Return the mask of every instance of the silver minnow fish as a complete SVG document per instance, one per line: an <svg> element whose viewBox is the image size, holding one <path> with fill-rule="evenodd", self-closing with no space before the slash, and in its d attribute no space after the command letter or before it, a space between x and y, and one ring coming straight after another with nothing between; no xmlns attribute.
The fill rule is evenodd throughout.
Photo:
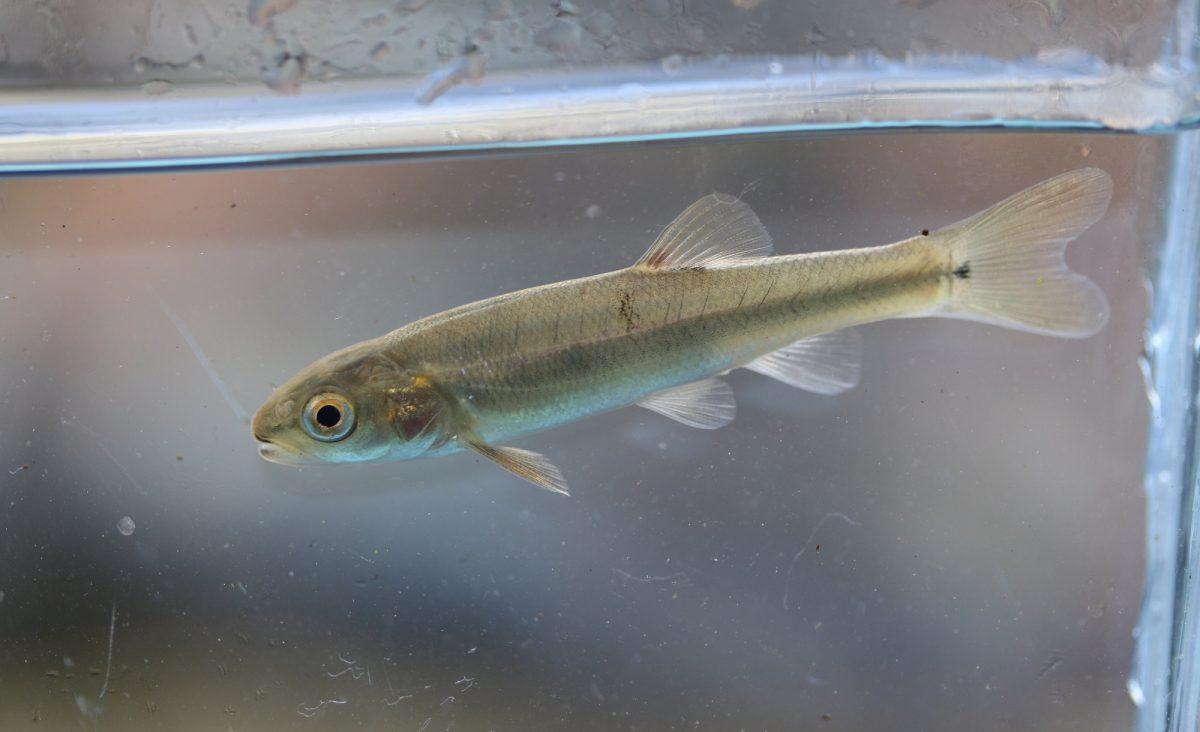
<svg viewBox="0 0 1200 732"><path fill-rule="evenodd" d="M752 210L735 197L712 194L699 200L672 222L633 267L523 290L455 308L321 358L276 390L254 416L252 428L263 458L283 464L333 463L412 458L472 450L540 487L566 494L562 473L543 455L500 443L607 410L636 404L693 427L713 429L735 418L735 397L720 375L743 367L799 388L834 395L858 383L861 349L854 325L898 317L964 318L1052 336L1084 337L1100 331L1108 319L1107 299L1095 284L1065 267L1064 246L1103 215L1111 195L1111 178L1099 169L1081 169L1046 180L952 226L879 247L771 257L771 239Z"/></svg>

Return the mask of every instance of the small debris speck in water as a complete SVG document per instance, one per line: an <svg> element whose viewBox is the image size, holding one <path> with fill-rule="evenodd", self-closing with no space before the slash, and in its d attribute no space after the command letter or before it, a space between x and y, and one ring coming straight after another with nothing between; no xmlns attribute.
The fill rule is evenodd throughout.
<svg viewBox="0 0 1200 732"><path fill-rule="evenodd" d="M601 207L596 204L590 204L585 211L585 216L589 219L596 219L601 215L602 211Z"/></svg>
<svg viewBox="0 0 1200 732"><path fill-rule="evenodd" d="M674 76L679 72L683 65L683 59L681 55L677 54L672 54L661 59L660 66L663 72L670 76Z"/></svg>
<svg viewBox="0 0 1200 732"><path fill-rule="evenodd" d="M117 522L117 528L120 533L125 536L130 536L135 532L136 526L132 518L128 516L124 516Z"/></svg>

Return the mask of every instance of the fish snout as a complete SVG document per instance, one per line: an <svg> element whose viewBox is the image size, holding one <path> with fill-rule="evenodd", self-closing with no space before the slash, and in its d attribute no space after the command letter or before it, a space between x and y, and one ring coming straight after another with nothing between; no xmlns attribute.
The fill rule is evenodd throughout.
<svg viewBox="0 0 1200 732"><path fill-rule="evenodd" d="M252 434L257 442L264 443L270 442L269 436L270 430L266 413L266 407L259 410L254 416L251 423Z"/></svg>

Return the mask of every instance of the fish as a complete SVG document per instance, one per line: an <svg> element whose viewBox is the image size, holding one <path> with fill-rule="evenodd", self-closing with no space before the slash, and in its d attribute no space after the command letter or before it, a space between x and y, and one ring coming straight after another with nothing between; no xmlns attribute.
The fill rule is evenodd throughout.
<svg viewBox="0 0 1200 732"><path fill-rule="evenodd" d="M469 451L544 489L568 494L562 471L543 454L504 443L526 435L634 404L693 428L716 429L735 419L736 399L722 376L741 367L809 392L835 396L858 384L863 342L854 326L894 318L933 317L966 319L1049 336L1083 339L1103 329L1110 310L1101 288L1065 265L1065 246L1105 214L1111 197L1112 179L1102 170L1087 167L1062 174L1032 186L960 222L882 246L773 256L771 238L751 208L733 195L709 194L683 211L632 266L612 272L533 287L453 308L327 355L297 373L268 397L251 422L261 457L286 465L402 460Z"/></svg>

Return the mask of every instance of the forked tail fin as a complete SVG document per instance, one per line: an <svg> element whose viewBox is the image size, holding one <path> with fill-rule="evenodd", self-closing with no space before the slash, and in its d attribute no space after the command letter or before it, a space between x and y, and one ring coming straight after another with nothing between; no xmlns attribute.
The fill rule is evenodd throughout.
<svg viewBox="0 0 1200 732"><path fill-rule="evenodd" d="M961 222L932 234L949 249L953 273L950 300L937 315L977 320L1026 331L1062 337L1083 338L1098 332L1107 322L1110 308L1102 291L1093 281L1068 269L1064 257L1065 246L1104 215L1111 195L1112 180L1105 171L1089 168L1072 171L1034 185Z"/></svg>

